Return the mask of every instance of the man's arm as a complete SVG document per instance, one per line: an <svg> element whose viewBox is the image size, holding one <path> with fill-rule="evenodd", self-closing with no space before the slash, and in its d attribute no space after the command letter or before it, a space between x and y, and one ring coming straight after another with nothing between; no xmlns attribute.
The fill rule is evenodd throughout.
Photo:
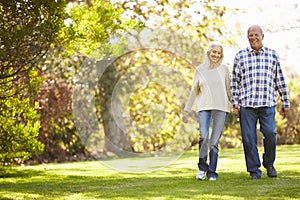
<svg viewBox="0 0 300 200"><path fill-rule="evenodd" d="M238 54L235 57L234 62L231 79L230 85L231 93L231 98L232 106L234 110L235 114L239 114L239 93L240 75L240 60Z"/></svg>

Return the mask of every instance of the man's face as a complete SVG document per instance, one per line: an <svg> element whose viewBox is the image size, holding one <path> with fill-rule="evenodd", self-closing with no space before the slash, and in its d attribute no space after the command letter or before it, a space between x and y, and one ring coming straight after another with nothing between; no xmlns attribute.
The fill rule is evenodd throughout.
<svg viewBox="0 0 300 200"><path fill-rule="evenodd" d="M264 36L259 28L255 27L253 27L249 29L248 34L248 40L250 44L251 48L257 51L263 46L262 41L264 37Z"/></svg>

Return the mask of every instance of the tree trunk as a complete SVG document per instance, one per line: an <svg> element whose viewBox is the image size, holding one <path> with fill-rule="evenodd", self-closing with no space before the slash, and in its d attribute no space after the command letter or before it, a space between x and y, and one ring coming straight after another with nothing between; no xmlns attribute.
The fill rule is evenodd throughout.
<svg viewBox="0 0 300 200"><path fill-rule="evenodd" d="M108 61L101 61L100 66L100 75L102 70L103 73L99 81L99 93L100 115L102 120L105 133L105 144L106 150L115 154L118 156L123 157L132 154L133 150L132 146L131 146L129 137L123 124L122 113L122 109L119 97L113 99L115 105L120 105L112 110L112 95L115 85L119 79L119 75L117 69L114 68L114 65L109 65L107 68ZM112 114L117 112L117 116Z"/></svg>
<svg viewBox="0 0 300 200"><path fill-rule="evenodd" d="M103 123L105 134L105 146L107 151L112 152L117 155L121 157L127 156L131 154L132 154L133 150L131 146L130 141L126 132L119 127L112 117L112 116L109 112L105 112L103 117L104 119L108 119L110 118L112 120L105 120Z"/></svg>

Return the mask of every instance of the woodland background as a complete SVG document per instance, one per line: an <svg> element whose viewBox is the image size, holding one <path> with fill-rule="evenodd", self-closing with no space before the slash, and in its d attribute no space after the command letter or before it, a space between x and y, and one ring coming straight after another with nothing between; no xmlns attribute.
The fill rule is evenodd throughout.
<svg viewBox="0 0 300 200"><path fill-rule="evenodd" d="M52 1L34 0L0 0L0 154L0 162L4 165L15 163L36 163L59 162L94 159L101 159L113 156L121 157L130 155L143 154L159 155L168 152L183 151L197 146L198 135L197 124L193 115L189 124L183 124L180 116L192 82L194 67L202 61L204 49L211 40L219 40L225 45L239 48L234 36L242 30L228 30L224 22L224 15L228 13L239 14L240 10L226 7L213 0L197 1L173 0L116 0L112 1L104 0L69 1L59 0ZM289 66L283 66L288 80L291 102L291 109L285 119L279 114L280 102L276 118L277 122L278 144L300 144L300 117L300 76ZM230 112L220 144L220 148L233 148L241 145L238 118ZM300 25L283 28L298 29ZM260 133L259 144L263 140Z"/></svg>

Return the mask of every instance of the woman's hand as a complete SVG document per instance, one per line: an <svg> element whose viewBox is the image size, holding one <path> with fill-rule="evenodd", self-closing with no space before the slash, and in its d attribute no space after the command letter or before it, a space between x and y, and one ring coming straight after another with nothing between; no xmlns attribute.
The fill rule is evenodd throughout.
<svg viewBox="0 0 300 200"><path fill-rule="evenodd" d="M233 108L234 113L239 116L240 114L240 107L237 107Z"/></svg>
<svg viewBox="0 0 300 200"><path fill-rule="evenodd" d="M182 120L184 123L188 123L189 119L188 121L189 115L190 114L186 111L183 111L182 116Z"/></svg>

